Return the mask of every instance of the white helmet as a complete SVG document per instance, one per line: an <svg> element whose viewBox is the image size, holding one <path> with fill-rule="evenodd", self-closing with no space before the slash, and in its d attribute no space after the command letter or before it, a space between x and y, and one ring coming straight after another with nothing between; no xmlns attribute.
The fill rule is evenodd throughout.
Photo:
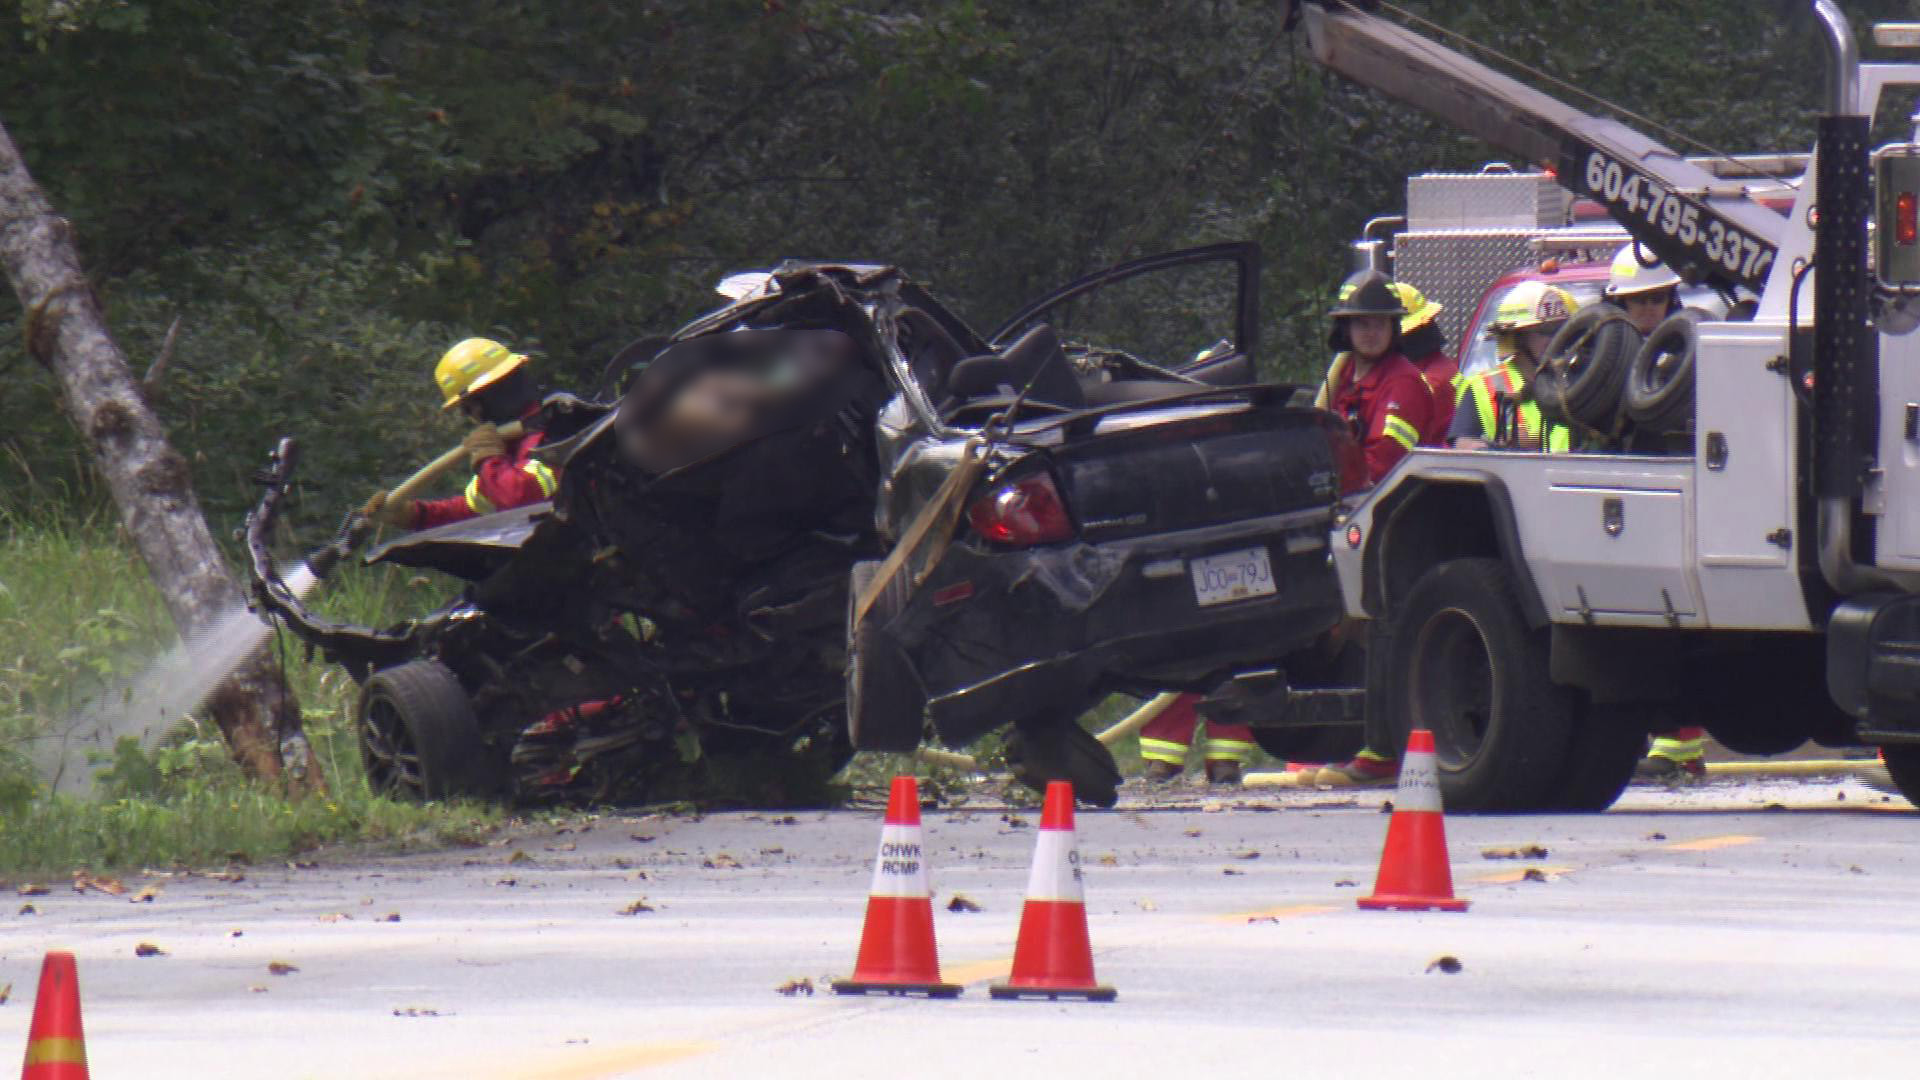
<svg viewBox="0 0 1920 1080"><path fill-rule="evenodd" d="M1629 296L1677 287L1682 281L1677 274L1662 263L1656 262L1650 267L1642 265L1634 243L1630 243L1619 251L1612 261L1605 296L1610 300L1619 300Z"/></svg>

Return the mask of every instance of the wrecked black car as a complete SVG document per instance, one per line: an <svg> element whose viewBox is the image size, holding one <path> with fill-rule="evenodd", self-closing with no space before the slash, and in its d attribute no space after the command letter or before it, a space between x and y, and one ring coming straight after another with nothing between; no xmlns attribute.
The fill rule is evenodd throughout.
<svg viewBox="0 0 1920 1080"><path fill-rule="evenodd" d="M1108 806L1119 779L1107 750L1073 720L1110 692L1210 691L1236 676L1312 652L1339 619L1340 601L1327 550L1335 502L1360 483L1351 433L1329 413L1295 405L1295 387L1249 383L1257 332L1258 251L1252 245L1228 244L1149 257L1084 278L1029 306L991 336L989 355L968 356L928 330L914 335L902 362L912 381L880 414L878 429L883 469L878 528L894 554L855 566L848 716L859 749L908 750L921 741L923 716L941 741L959 746L1012 724L1015 773L1069 777L1083 800ZM1234 299L1215 324L1178 325L1200 305L1197 293ZM1198 275L1215 279L1202 290L1187 283Z"/></svg>
<svg viewBox="0 0 1920 1080"><path fill-rule="evenodd" d="M1302 647L1338 620L1339 604L1325 549L1333 504L1358 468L1350 437L1331 415L1291 404L1293 387L1249 385L1258 249L1223 245L1141 260L1071 285L984 339L895 267L803 262L722 282L731 303L617 360L629 373L617 403L564 402L539 454L562 474L553 502L410 535L374 551L368 559L443 570L470 582L459 600L426 617L384 630L327 623L281 580L264 542L293 470L291 446L276 454L249 529L257 603L363 683L356 721L375 784L425 797L461 795L630 801L713 797L724 790L761 805L814 803L854 749L913 750L926 733L956 746L1013 725L1009 752L1023 780L1072 779L1083 800L1110 805L1118 778L1108 753L1081 732L1076 717L1109 690L1203 689ZM1146 349L1061 337L1045 318L1073 325L1085 297L1194 265L1236 274L1224 336L1194 357L1214 331L1184 324L1178 292L1129 309L1169 338Z"/></svg>

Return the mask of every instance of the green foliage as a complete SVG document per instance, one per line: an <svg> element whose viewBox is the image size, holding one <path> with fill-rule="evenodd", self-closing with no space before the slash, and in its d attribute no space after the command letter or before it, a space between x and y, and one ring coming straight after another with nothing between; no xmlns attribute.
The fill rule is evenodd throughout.
<svg viewBox="0 0 1920 1080"><path fill-rule="evenodd" d="M331 788L327 797L295 801L243 777L214 730L193 724L164 736L150 753L127 737L106 752L91 797L48 794L35 769L36 746L87 702L119 686L171 642L166 614L136 557L103 526L0 514L0 759L0 870L55 870L142 865L203 865L284 857L324 843L370 843L389 847L466 841L498 820L497 810L467 805L412 806L377 797L368 789L347 715L356 688L336 667L288 655L290 680L305 708L305 729ZM342 575L320 606L335 617L384 622L428 610L444 598L446 586L384 568Z"/></svg>
<svg viewBox="0 0 1920 1080"><path fill-rule="evenodd" d="M437 415L426 374L440 349L468 332L492 333L539 353L548 384L588 390L615 349L711 305L710 283L726 272L795 255L888 259L905 265L985 329L1041 290L1112 261L1176 245L1250 237L1266 245L1264 367L1273 376L1308 377L1322 365L1324 311L1349 239L1368 216L1398 210L1409 171L1473 167L1498 155L1314 66L1270 2L999 4L975 0L669 0L470 5L336 0L25 0L1 20L0 93L5 121L61 211L74 220L119 335L138 365L154 358L176 316L181 326L156 405L196 467L201 495L224 535L250 497L243 479L282 431L308 440L306 526L316 529L459 434ZM1413 9L1687 137L1727 150L1798 149L1809 143L1820 55L1803 3L1497 2ZM30 376L17 339L0 343L0 372L15 376L0 406L0 506L99 500L46 380ZM1904 13L1904 3L1849 4L1857 22Z"/></svg>

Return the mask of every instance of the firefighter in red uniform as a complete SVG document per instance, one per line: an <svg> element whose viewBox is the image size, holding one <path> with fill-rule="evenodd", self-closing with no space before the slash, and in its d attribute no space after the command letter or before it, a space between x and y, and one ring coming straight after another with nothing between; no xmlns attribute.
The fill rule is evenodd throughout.
<svg viewBox="0 0 1920 1080"><path fill-rule="evenodd" d="M1183 694L1141 729L1139 738L1140 752L1146 763L1142 776L1153 783L1170 781L1180 776L1199 721L1196 708L1200 695ZM1204 748L1206 777L1209 783L1240 784L1245 768L1257 746L1250 728L1239 724L1225 724L1208 719Z"/></svg>
<svg viewBox="0 0 1920 1080"><path fill-rule="evenodd" d="M559 478L546 464L530 457L544 435L539 428L540 402L527 368L528 358L490 339L470 338L455 345L438 361L433 378L445 397L443 409L460 408L476 425L463 441L474 474L462 495L438 500L407 500L378 509L382 521L417 531L552 498ZM515 438L503 437L497 426L518 420L523 432Z"/></svg>
<svg viewBox="0 0 1920 1080"><path fill-rule="evenodd" d="M1386 275L1368 270L1348 279L1331 314L1334 321L1329 343L1339 352L1329 370L1323 391L1328 409L1347 419L1362 446L1369 484L1376 483L1409 452L1426 439L1433 426L1433 394L1420 370L1401 353L1401 321L1408 313Z"/></svg>
<svg viewBox="0 0 1920 1080"><path fill-rule="evenodd" d="M1422 432L1421 445L1443 447L1448 429L1451 423L1459 385L1459 370L1456 358L1447 351L1448 342L1437 320L1444 306L1428 299L1411 284L1396 282L1390 286L1407 311L1400 324L1402 338L1400 350L1420 371L1428 384L1431 395L1431 425Z"/></svg>

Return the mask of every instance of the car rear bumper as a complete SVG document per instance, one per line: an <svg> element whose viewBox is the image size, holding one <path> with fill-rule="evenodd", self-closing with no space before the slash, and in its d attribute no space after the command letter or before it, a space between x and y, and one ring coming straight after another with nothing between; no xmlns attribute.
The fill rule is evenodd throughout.
<svg viewBox="0 0 1920 1080"><path fill-rule="evenodd" d="M904 653L919 681L938 735L948 745L962 745L1011 722L1046 713L1078 714L1108 690L1208 689L1233 672L1277 659L1312 640L1339 621L1342 603L1326 554L1331 509L1317 508L1181 532L1105 543L1076 543L1013 552L955 545L935 572L881 629ZM1192 560L1257 548L1266 550L1276 586L1272 594L1202 606L1197 599ZM863 735L863 749L918 740L918 717L904 717L913 730Z"/></svg>

